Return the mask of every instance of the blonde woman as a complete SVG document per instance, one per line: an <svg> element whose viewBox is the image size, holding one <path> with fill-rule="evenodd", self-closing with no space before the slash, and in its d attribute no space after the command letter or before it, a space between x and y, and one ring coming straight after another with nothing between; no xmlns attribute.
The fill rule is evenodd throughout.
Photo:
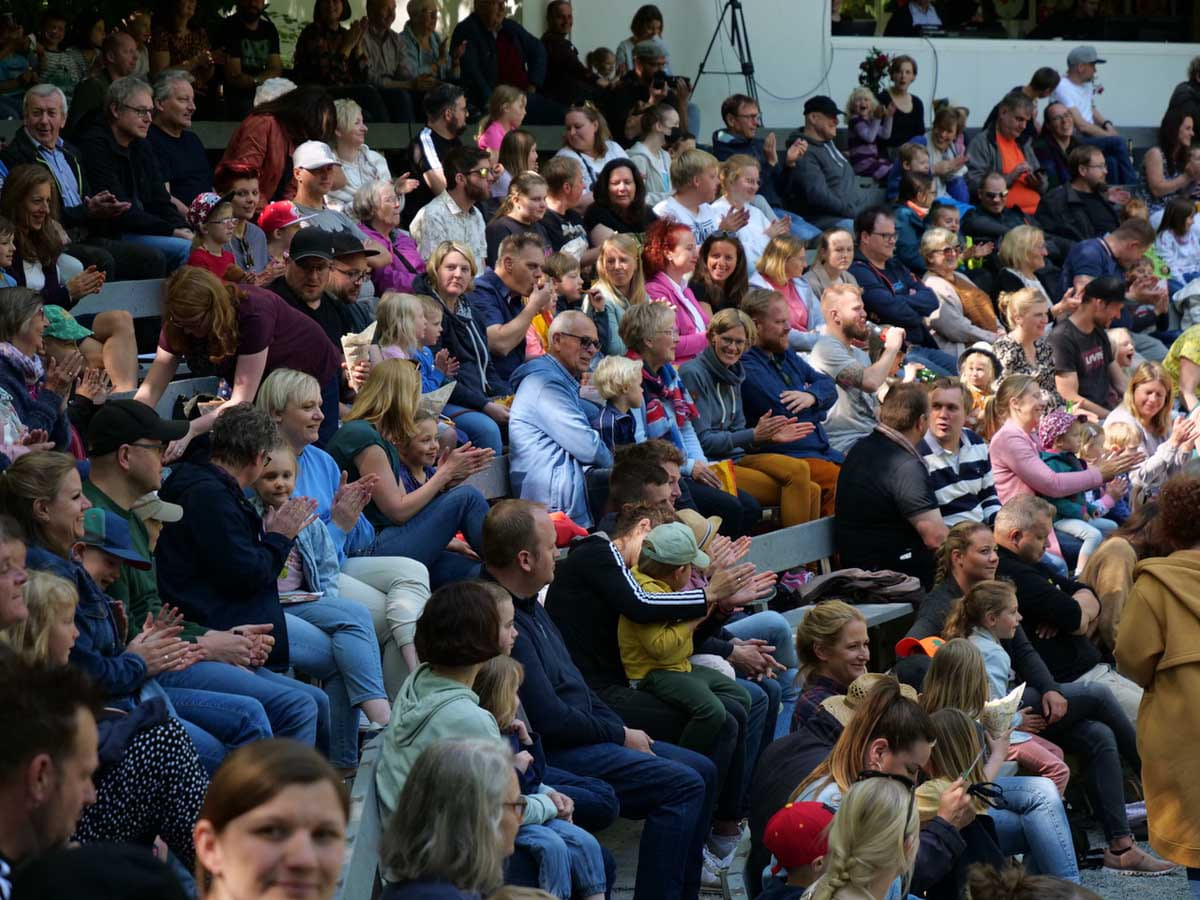
<svg viewBox="0 0 1200 900"><path fill-rule="evenodd" d="M807 247L803 242L789 233L772 237L756 264L756 272L750 277L750 285L769 289L782 295L787 302L789 311L789 350L808 353L814 347L824 325L819 299L805 277Z"/></svg>
<svg viewBox="0 0 1200 900"><path fill-rule="evenodd" d="M1043 393L1043 400L1048 411L1065 408L1066 403L1056 388L1053 351L1045 335L1050 316L1050 303L1039 285L1038 289L1023 287L1017 290L1000 294L999 301L1001 316L1009 323L1009 333L993 342L993 350L1003 368L1001 376L1020 375L1033 376Z"/></svg>
<svg viewBox="0 0 1200 900"><path fill-rule="evenodd" d="M1134 487L1142 487L1152 494L1173 474L1184 466L1191 457L1200 434L1200 424L1192 417L1177 418L1172 423L1171 412L1174 406L1174 386L1170 375L1160 363L1143 362L1134 372L1126 388L1122 401L1105 420L1105 427L1119 422L1135 427L1140 437L1140 447L1146 459L1129 474Z"/></svg>
<svg viewBox="0 0 1200 900"><path fill-rule="evenodd" d="M812 608L796 628L796 647L800 665L800 677L803 681L803 691L797 702L792 722L793 732L803 722L815 716L823 701L831 697L845 694L853 680L866 673L870 658L866 619L860 610L840 600L820 602Z"/></svg>
<svg viewBox="0 0 1200 900"><path fill-rule="evenodd" d="M922 280L937 296L940 305L929 318L929 326L940 348L957 359L969 345L980 341L990 344L1004 334L998 323L989 297L960 272L956 271L961 252L958 236L946 229L932 228L925 231L920 240L920 252L928 269Z"/></svg>
<svg viewBox="0 0 1200 900"><path fill-rule="evenodd" d="M722 218L733 209L745 210L749 219L736 233L745 253L747 266L753 270L772 238L790 234L790 217L769 217L753 202L760 189L761 166L758 160L745 154L735 154L724 161L720 166L721 195L711 205L715 215Z"/></svg>
<svg viewBox="0 0 1200 900"><path fill-rule="evenodd" d="M351 211L354 195L359 188L376 181L393 183L393 179L386 159L364 143L369 128L364 124L361 106L353 100L342 98L334 101L336 116L334 150L341 164L340 171L345 180L343 185L330 191L326 196L327 206L347 213ZM399 209L403 209L404 195L416 188L419 183L405 174L394 181L394 187L399 199Z"/></svg>
<svg viewBox="0 0 1200 900"><path fill-rule="evenodd" d="M482 525L489 506L479 490L461 482L489 465L493 455L490 449L474 449L469 443L448 453L423 484L416 485L397 451L415 432L414 421L420 396L420 381L416 367L406 360L385 360L376 366L361 389L344 423L328 446L329 453L353 482L366 475L377 479L366 513L377 534L365 556L406 556L428 566L431 588L452 580L475 577L479 570L477 554L482 548ZM453 538L461 530L471 550L458 545Z"/></svg>
<svg viewBox="0 0 1200 900"><path fill-rule="evenodd" d="M564 119L564 132L563 145L556 155L569 157L578 161L583 171L585 197L589 197L601 170L611 161L626 158L626 152L611 136L609 126L604 117L590 101L567 109Z"/></svg>
<svg viewBox="0 0 1200 900"><path fill-rule="evenodd" d="M595 319L602 312L607 327L599 330L605 343L602 349L604 355L624 356L626 348L619 334L620 321L629 306L646 302L645 283L641 257L641 246L637 238L630 234L614 233L601 244L597 268L597 279L590 293L591 310Z"/></svg>
<svg viewBox="0 0 1200 900"><path fill-rule="evenodd" d="M1040 295L1050 306L1050 312L1054 320L1058 321L1070 315L1079 305L1079 294L1072 290L1067 292L1058 303L1053 303L1036 273L1045 267L1049 253L1044 232L1034 226L1022 225L1014 228L1005 235L1000 244L999 258L1004 267L999 277L999 288L1001 292L1012 292L1027 288Z"/></svg>

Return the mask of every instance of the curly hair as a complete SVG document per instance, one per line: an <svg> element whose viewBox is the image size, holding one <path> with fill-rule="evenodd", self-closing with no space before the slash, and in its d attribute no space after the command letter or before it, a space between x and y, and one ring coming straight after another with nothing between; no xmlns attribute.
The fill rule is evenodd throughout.
<svg viewBox="0 0 1200 900"><path fill-rule="evenodd" d="M693 233L689 226L668 218L657 220L647 229L643 257L644 266L647 276L652 277L667 268L667 258L679 245L684 236Z"/></svg>
<svg viewBox="0 0 1200 900"><path fill-rule="evenodd" d="M1193 467L1170 478L1159 493L1160 519L1167 539L1175 549L1190 549L1200 545L1200 518L1195 514L1200 505L1200 472Z"/></svg>

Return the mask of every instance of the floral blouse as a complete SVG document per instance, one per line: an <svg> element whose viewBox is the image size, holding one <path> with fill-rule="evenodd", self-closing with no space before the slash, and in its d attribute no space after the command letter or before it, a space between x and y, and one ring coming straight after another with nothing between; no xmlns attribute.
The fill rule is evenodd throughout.
<svg viewBox="0 0 1200 900"><path fill-rule="evenodd" d="M348 56L341 54L338 46L347 29L341 28L331 30L316 22L311 22L303 29L298 38L294 58L295 73L299 82L335 86L368 83L366 53L360 49Z"/></svg>
<svg viewBox="0 0 1200 900"><path fill-rule="evenodd" d="M1045 394L1047 411L1065 408L1066 402L1056 389L1055 378L1055 369L1052 349L1046 337L1039 338L1034 342L1036 362L1036 367L1029 362L1022 346L1009 336L998 338L993 345L993 350L1001 362L1003 369L1000 378L1016 374L1033 375Z"/></svg>

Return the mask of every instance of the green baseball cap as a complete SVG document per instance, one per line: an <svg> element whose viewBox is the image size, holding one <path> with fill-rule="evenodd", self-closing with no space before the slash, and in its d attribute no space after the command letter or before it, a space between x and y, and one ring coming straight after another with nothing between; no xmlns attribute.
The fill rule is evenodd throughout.
<svg viewBox="0 0 1200 900"><path fill-rule="evenodd" d="M78 341L93 335L93 331L79 324L69 312L61 306L53 305L44 305L43 310L47 320L47 325L44 331L44 336L63 341Z"/></svg>
<svg viewBox="0 0 1200 900"><path fill-rule="evenodd" d="M700 550L694 533L691 528L680 522L660 525L652 529L644 540L641 552L649 559L668 565L679 566L690 564L703 568L708 566L710 562L709 556Z"/></svg>

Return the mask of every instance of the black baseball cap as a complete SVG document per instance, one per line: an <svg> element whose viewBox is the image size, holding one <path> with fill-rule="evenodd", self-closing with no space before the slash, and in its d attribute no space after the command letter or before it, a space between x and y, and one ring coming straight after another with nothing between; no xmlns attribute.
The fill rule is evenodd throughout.
<svg viewBox="0 0 1200 900"><path fill-rule="evenodd" d="M1083 292L1083 301L1099 299L1106 303L1123 303L1126 299L1127 284L1124 277L1116 275L1108 275L1095 278L1086 285Z"/></svg>
<svg viewBox="0 0 1200 900"><path fill-rule="evenodd" d="M359 254L370 256L379 255L379 251L372 248L367 248L359 237L349 230L344 230L331 233L331 242L334 258ZM293 246L296 241L293 237Z"/></svg>
<svg viewBox="0 0 1200 900"><path fill-rule="evenodd" d="M165 420L159 417L152 407L132 399L111 399L98 409L90 423L87 434L90 455L94 457L113 453L122 445L145 439L167 442L180 439L188 433L188 422L180 420Z"/></svg>
<svg viewBox="0 0 1200 900"><path fill-rule="evenodd" d="M331 261L334 256L333 233L318 227L305 227L295 234L289 248L289 258L293 261L311 257Z"/></svg>
<svg viewBox="0 0 1200 900"><path fill-rule="evenodd" d="M810 98L806 101L803 110L803 114L807 115L814 112L833 117L841 116L844 113L838 108L836 104L829 96L819 95Z"/></svg>

